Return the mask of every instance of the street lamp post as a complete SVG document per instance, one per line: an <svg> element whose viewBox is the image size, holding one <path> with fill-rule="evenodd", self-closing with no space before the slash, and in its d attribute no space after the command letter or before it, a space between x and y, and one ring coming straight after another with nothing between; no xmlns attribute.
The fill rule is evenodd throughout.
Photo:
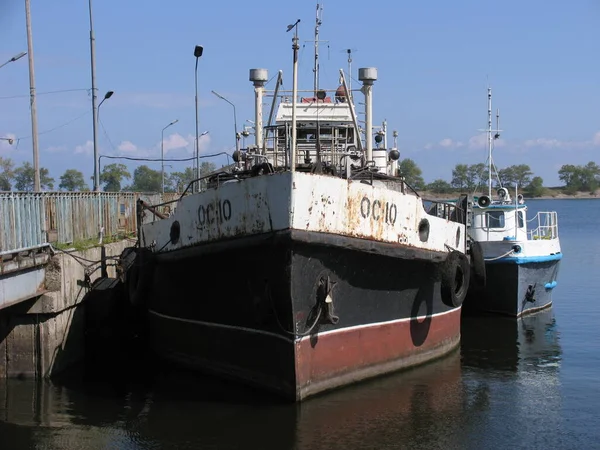
<svg viewBox="0 0 600 450"><path fill-rule="evenodd" d="M35 85L34 62L31 23L30 0L25 0L26 14L26 21L28 52L29 73L30 91L30 109L31 115L32 137L33 160L34 178L34 191L38 193L41 189L39 161L38 142L37 111L36 102Z"/></svg>
<svg viewBox="0 0 600 450"><path fill-rule="evenodd" d="M97 119L99 122L100 107L103 103L103 102L111 97L114 93L113 91L108 91L105 95L101 102L98 104L97 111Z"/></svg>
<svg viewBox="0 0 600 450"><path fill-rule="evenodd" d="M165 190L164 175L164 166L165 168L164 159L164 130L178 122L178 119L176 119L163 128L161 132L161 177L162 193L164 194Z"/></svg>
<svg viewBox="0 0 600 450"><path fill-rule="evenodd" d="M1 68L8 64L12 62L14 62L21 58L27 54L26 52L22 52L17 55L13 56L12 58L5 62L1 64L0 63L0 68Z"/></svg>
<svg viewBox="0 0 600 450"><path fill-rule="evenodd" d="M94 165L94 191L98 192L100 190L99 173L98 146L98 106L96 105L97 99L96 78L95 55L95 38L93 26L93 19L92 0L88 0L90 31L90 49L91 71L92 108L93 118L93 143Z"/></svg>
<svg viewBox="0 0 600 450"><path fill-rule="evenodd" d="M11 138L0 137L0 141L1 140L7 141L9 145L12 145L14 141L14 140L15 139Z"/></svg>
<svg viewBox="0 0 600 450"><path fill-rule="evenodd" d="M211 92L216 96L221 99L228 103L233 107L234 121L234 136L236 140L236 151L237 149L238 136L237 129L237 121L236 108L234 104L226 98L221 95L213 90Z"/></svg>
<svg viewBox="0 0 600 450"><path fill-rule="evenodd" d="M293 72L292 107L292 131L291 144L290 165L290 169L293 173L295 169L297 155L296 154L296 142L297 138L296 119L297 88L298 56L299 45L298 44L298 25L301 19L298 19L294 24L288 25L286 32L288 32L293 29L296 31L292 40L293 44Z"/></svg>
<svg viewBox="0 0 600 450"><path fill-rule="evenodd" d="M105 95L103 99L98 106L98 110L99 109L103 102L108 99L111 98L114 93L114 91L108 91Z"/></svg>
<svg viewBox="0 0 600 450"><path fill-rule="evenodd" d="M203 55L203 46L196 45L194 51L194 55L196 59L195 68L195 152L196 160L195 175L196 179L199 178L199 153L198 138L199 140L198 131L198 74L197 76L198 62L199 58ZM195 182L192 191L194 191L194 186L197 186ZM196 187L196 192L198 192L198 188Z"/></svg>

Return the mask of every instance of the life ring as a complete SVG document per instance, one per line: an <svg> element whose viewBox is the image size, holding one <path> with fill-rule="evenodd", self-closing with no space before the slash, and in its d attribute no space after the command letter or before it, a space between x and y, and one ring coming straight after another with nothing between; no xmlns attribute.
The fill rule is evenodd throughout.
<svg viewBox="0 0 600 450"><path fill-rule="evenodd" d="M464 300L468 291L470 279L470 269L467 257L461 252L454 250L449 253L443 265L441 273L441 297L444 304L450 307L460 307Z"/></svg>
<svg viewBox="0 0 600 450"><path fill-rule="evenodd" d="M148 249L144 248L136 249L136 257L127 274L127 291L129 300L132 306L137 307L143 304L148 294L151 284L154 268L154 262L153 253Z"/></svg>
<svg viewBox="0 0 600 450"><path fill-rule="evenodd" d="M471 241L470 246L470 257L471 275L471 279L476 283L477 287L482 288L486 287L486 270L481 243L477 241Z"/></svg>

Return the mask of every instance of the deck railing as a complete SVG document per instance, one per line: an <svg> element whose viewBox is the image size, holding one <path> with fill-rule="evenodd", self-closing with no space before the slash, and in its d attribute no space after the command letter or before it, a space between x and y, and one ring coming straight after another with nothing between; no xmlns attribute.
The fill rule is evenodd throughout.
<svg viewBox="0 0 600 450"><path fill-rule="evenodd" d="M558 236L558 225L557 212L553 211L549 212L538 212L529 222L531 223L530 228L533 228L528 231L529 239L535 240L542 239L556 239ZM533 227L537 225L534 229Z"/></svg>
<svg viewBox="0 0 600 450"><path fill-rule="evenodd" d="M151 203L159 203L181 194L149 194L126 192L113 193L109 192L0 192L0 256L43 247L49 244L65 244L97 238L101 235L106 237L119 235L134 234L137 229L136 202L139 197Z"/></svg>

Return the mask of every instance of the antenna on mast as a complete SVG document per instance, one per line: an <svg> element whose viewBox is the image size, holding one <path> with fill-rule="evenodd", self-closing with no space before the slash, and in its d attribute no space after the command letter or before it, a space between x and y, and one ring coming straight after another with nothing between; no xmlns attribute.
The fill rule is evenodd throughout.
<svg viewBox="0 0 600 450"><path fill-rule="evenodd" d="M491 192L491 188L492 166L493 168L492 159L493 140L492 137L492 94L491 87L488 86L488 160L489 164L488 173L488 197L492 198Z"/></svg>
<svg viewBox="0 0 600 450"><path fill-rule="evenodd" d="M352 49L348 48L346 51L348 55L348 61L347 59L348 65L348 76L349 74L348 83L348 92L350 97L348 101L352 101L352 92L351 88L352 76Z"/></svg>
<svg viewBox="0 0 600 450"><path fill-rule="evenodd" d="M492 190L492 171L494 167L492 156L493 144L494 140L499 139L501 130L499 128L499 110L498 108L496 117L497 121L496 131L492 129L492 89L488 86L488 125L487 130L479 130L487 132L488 150L488 195L491 200L492 196L491 192Z"/></svg>
<svg viewBox="0 0 600 450"><path fill-rule="evenodd" d="M314 76L314 91L316 97L319 87L319 64L318 60L319 56L319 28L322 23L322 17L323 6L317 3L316 11L315 30L315 36L314 45L315 49L314 56L314 70L313 68Z"/></svg>

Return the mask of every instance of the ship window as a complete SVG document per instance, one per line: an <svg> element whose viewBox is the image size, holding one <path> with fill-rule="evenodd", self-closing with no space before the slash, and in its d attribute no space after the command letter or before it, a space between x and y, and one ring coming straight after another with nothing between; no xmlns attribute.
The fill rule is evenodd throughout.
<svg viewBox="0 0 600 450"><path fill-rule="evenodd" d="M518 226L519 228L523 228L524 226L524 220L523 213L522 211L518 211Z"/></svg>
<svg viewBox="0 0 600 450"><path fill-rule="evenodd" d="M486 218L487 222L486 226L491 229L492 228L505 228L505 216L503 211L490 211L486 213Z"/></svg>

